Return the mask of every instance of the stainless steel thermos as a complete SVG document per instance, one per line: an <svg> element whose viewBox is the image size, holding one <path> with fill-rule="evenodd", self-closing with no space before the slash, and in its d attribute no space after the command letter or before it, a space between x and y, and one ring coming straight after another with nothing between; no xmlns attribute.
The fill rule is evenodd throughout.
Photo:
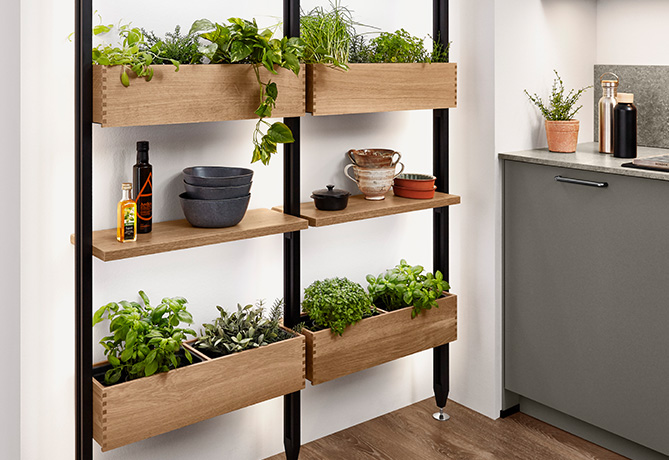
<svg viewBox="0 0 669 460"><path fill-rule="evenodd" d="M602 88L602 96L599 102L599 151L603 153L613 153L613 147L614 109L617 103L617 90L619 82L619 77L611 72L607 72L600 76L600 81ZM611 79L605 79L606 74L615 77L615 80Z"/></svg>

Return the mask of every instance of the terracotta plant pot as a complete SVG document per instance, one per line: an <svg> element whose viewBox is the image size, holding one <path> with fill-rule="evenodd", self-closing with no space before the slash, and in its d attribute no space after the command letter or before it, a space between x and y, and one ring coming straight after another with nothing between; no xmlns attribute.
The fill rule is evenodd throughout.
<svg viewBox="0 0 669 460"><path fill-rule="evenodd" d="M553 121L545 120L545 126L547 137L549 151L553 152L568 153L572 153L576 151L578 140L579 120Z"/></svg>

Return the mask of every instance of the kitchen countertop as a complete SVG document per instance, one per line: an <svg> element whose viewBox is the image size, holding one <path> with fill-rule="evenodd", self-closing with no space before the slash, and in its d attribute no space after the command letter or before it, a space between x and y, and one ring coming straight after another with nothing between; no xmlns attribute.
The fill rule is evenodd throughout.
<svg viewBox="0 0 669 460"><path fill-rule="evenodd" d="M598 143L589 143L579 144L575 153L559 153L549 152L548 148L498 154L500 159L583 170L637 177L659 180L669 181L669 172L664 172L623 167L620 164L630 162L634 159L615 158L613 155L598 153ZM642 157L669 154L669 149L645 147L637 147L637 157Z"/></svg>

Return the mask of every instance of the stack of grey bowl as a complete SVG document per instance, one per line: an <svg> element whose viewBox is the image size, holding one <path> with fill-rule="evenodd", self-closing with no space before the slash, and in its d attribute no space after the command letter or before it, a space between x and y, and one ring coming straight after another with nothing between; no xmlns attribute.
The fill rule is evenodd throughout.
<svg viewBox="0 0 669 460"><path fill-rule="evenodd" d="M250 189L252 184L253 170L245 168L214 166L196 166L183 169L184 184L186 192L179 195L184 214L188 222L195 227L217 228L230 227L238 224L244 216L250 200Z"/></svg>

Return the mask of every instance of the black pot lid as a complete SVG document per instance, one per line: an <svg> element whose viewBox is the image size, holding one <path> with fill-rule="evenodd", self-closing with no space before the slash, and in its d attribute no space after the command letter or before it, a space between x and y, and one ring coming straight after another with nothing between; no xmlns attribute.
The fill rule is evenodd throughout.
<svg viewBox="0 0 669 460"><path fill-rule="evenodd" d="M329 197L338 198L343 198L349 196L350 194L348 191L340 189L335 189L333 185L327 185L325 189L316 190L312 192L313 196L321 198Z"/></svg>

